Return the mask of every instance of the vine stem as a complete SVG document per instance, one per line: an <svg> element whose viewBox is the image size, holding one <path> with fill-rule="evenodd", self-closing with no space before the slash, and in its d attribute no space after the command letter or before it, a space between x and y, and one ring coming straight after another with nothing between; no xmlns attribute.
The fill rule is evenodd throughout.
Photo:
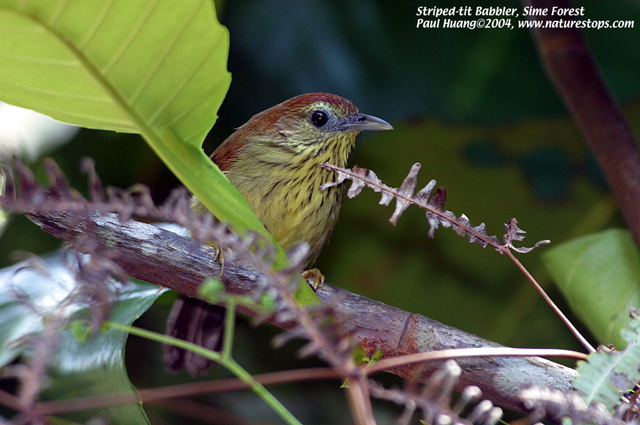
<svg viewBox="0 0 640 425"><path fill-rule="evenodd" d="M109 328L115 329L162 343L170 344L196 352L201 355L220 364L226 368L242 381L250 388L288 424L293 425L302 425L300 421L288 410L261 384L254 379L253 376L242 367L232 358L226 358L217 352L213 352L197 345L181 340L135 327L123 325L117 322L107 321L102 325Z"/></svg>
<svg viewBox="0 0 640 425"><path fill-rule="evenodd" d="M548 295L536 280L515 256L509 249L504 249L502 252L506 254L516 265L532 284L534 287L547 303L559 317L579 341L588 351L592 353L596 351L595 349L577 329Z"/></svg>

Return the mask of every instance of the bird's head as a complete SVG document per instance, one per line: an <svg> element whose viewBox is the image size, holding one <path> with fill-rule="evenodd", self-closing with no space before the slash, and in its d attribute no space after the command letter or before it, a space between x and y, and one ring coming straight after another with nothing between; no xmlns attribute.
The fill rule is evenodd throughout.
<svg viewBox="0 0 640 425"><path fill-rule="evenodd" d="M298 96L281 103L267 112L279 114L279 118L273 125L283 137L281 142L284 146L301 152L316 153L329 149L341 148L351 150L359 133L364 130L370 130L375 131L392 129L392 126L385 121L376 117L360 113L353 103L339 96L326 93L311 93Z"/></svg>
<svg viewBox="0 0 640 425"><path fill-rule="evenodd" d="M225 147L211 157L223 170L228 163L234 163L238 152L245 149L250 145L251 156L270 155L275 148L283 155L283 161L294 156L300 160L323 157L332 162L344 165L349 154L354 147L357 135L364 130L375 131L394 129L391 125L380 118L360 113L353 103L339 96L327 93L310 93L294 97L254 116L244 125L236 130L225 143Z"/></svg>

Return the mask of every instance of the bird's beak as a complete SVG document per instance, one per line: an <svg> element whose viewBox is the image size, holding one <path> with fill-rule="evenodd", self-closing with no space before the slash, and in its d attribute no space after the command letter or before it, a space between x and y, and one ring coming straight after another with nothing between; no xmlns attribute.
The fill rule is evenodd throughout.
<svg viewBox="0 0 640 425"><path fill-rule="evenodd" d="M342 131L363 131L365 130L372 131L393 130L393 127L387 122L374 116L358 113L347 118L342 126Z"/></svg>

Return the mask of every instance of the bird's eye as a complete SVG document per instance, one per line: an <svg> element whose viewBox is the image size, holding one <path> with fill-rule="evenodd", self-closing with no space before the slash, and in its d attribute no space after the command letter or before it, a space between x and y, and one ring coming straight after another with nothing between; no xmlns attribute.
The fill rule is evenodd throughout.
<svg viewBox="0 0 640 425"><path fill-rule="evenodd" d="M311 121L313 125L319 128L325 125L327 122L329 118L326 112L319 110L315 110L311 115Z"/></svg>

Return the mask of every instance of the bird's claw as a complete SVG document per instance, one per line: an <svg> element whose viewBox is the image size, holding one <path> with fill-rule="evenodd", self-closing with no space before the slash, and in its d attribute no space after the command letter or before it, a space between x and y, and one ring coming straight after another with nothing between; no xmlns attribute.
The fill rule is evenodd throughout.
<svg viewBox="0 0 640 425"><path fill-rule="evenodd" d="M224 250L217 245L213 244L212 245L215 250L214 261L218 261L220 264L221 268L219 278L222 278L224 270Z"/></svg>
<svg viewBox="0 0 640 425"><path fill-rule="evenodd" d="M325 278L323 274L316 268L306 270L302 273L302 277L306 280L312 288L316 291L324 286Z"/></svg>

